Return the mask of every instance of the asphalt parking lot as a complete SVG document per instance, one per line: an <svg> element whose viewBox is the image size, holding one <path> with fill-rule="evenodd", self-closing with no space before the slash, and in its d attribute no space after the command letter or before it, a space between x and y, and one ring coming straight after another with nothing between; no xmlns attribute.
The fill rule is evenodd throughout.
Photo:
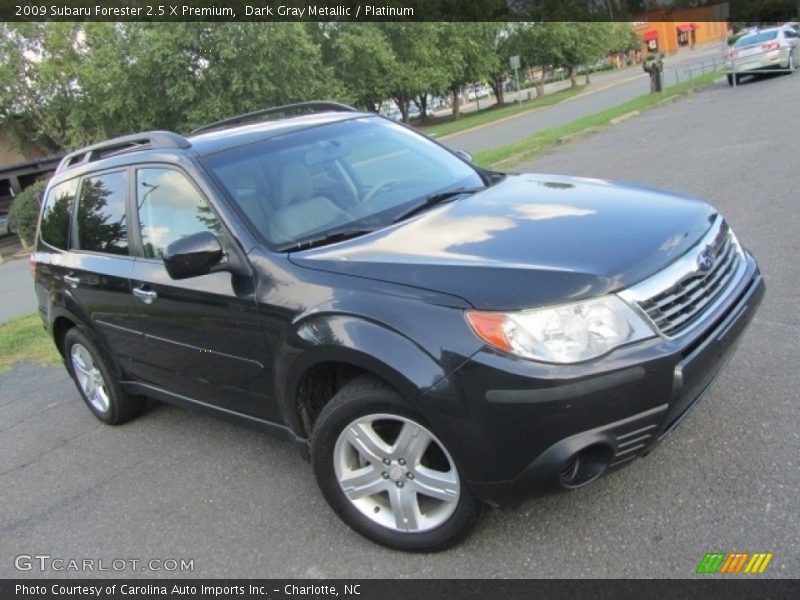
<svg viewBox="0 0 800 600"><path fill-rule="evenodd" d="M583 490L529 501L512 510L491 510L468 541L449 551L431 555L409 555L381 548L357 536L335 517L317 491L310 468L289 445L244 428L168 406L157 406L135 422L116 428L100 425L85 408L63 369L22 365L0 377L0 577L41 576L39 571L19 572L13 567L16 555L42 553L65 558L193 558L194 570L180 575L202 577L616 577L691 577L706 552L774 552L774 557L763 577L800 577L800 404L800 315L799 202L800 73L746 83L733 90L721 82L684 100L660 107L558 149L519 169L629 180L706 198L722 210L744 244L759 258L768 286L767 297L732 362L690 418L651 455ZM171 573L128 571L99 575L162 576ZM77 576L81 573L45 572L44 576Z"/></svg>

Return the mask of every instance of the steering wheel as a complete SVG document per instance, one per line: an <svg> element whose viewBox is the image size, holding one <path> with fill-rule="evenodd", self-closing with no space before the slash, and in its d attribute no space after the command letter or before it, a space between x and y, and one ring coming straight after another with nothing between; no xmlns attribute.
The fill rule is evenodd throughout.
<svg viewBox="0 0 800 600"><path fill-rule="evenodd" d="M372 187L361 200L362 205L371 201L378 193L378 192L387 187L400 182L396 179L386 179L381 181Z"/></svg>

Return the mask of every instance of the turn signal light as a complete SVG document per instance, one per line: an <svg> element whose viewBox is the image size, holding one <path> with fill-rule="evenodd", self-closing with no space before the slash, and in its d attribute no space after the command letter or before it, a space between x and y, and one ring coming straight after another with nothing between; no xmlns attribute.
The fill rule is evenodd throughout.
<svg viewBox="0 0 800 600"><path fill-rule="evenodd" d="M507 318L506 314L467 311L466 315L470 324L479 337L490 345L509 352L513 349L507 337L504 328Z"/></svg>

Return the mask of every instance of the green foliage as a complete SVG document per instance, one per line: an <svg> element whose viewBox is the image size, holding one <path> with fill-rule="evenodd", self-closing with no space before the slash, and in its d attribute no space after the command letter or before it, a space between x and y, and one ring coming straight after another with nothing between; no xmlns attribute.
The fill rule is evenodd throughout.
<svg viewBox="0 0 800 600"><path fill-rule="evenodd" d="M449 25L434 23L384 22L378 25L388 41L395 58L395 63L388 84L390 95L395 101L403 114L403 120L408 123L408 108L411 100L429 92L440 92L446 89L449 83L449 71L458 59L454 52L441 49L441 31Z"/></svg>
<svg viewBox="0 0 800 600"><path fill-rule="evenodd" d="M611 53L625 51L638 47L639 41L630 23L601 22L542 22L542 23L518 23L510 33L509 45L520 55L527 66L544 68L543 74L550 70L562 68L569 72L576 86L574 74L579 66L590 66Z"/></svg>
<svg viewBox="0 0 800 600"><path fill-rule="evenodd" d="M377 112L380 105L392 92L392 77L397 67L395 55L383 31L371 23L360 24L346 23L333 30L330 36L330 52L326 53L330 58L335 76L345 87L347 96L355 104Z"/></svg>
<svg viewBox="0 0 800 600"><path fill-rule="evenodd" d="M9 211L9 227L18 234L25 247L31 247L35 241L38 218L46 183L41 180L24 189L14 200Z"/></svg>
<svg viewBox="0 0 800 600"><path fill-rule="evenodd" d="M630 25L619 23L492 23L488 22L280 23L154 22L23 23L0 23L0 123L19 140L36 143L51 154L110 137L147 129L188 131L207 122L269 106L310 99L344 100L375 111L389 97L395 100L407 121L409 104L414 100L424 112L427 95L456 95L469 84L490 82L500 100L503 83L509 75L508 57L519 53L528 67L544 67L545 73L561 67L573 74L579 65L591 65L611 51L622 51L637 43Z"/></svg>
<svg viewBox="0 0 800 600"><path fill-rule="evenodd" d="M0 123L16 123L12 133L29 136L34 133L38 142L53 153L103 139L145 129L189 130L210 121L272 105L314 98L343 98L342 86L334 81L331 67L322 64L320 45L313 40L306 24L290 23L94 23L0 24L0 76L6 84L0 92Z"/></svg>

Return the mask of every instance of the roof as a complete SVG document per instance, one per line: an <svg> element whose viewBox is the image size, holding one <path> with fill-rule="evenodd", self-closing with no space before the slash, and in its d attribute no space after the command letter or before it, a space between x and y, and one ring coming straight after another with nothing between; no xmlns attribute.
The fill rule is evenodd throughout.
<svg viewBox="0 0 800 600"><path fill-rule="evenodd" d="M330 111L280 119L272 121L265 121L202 133L187 138L193 150L201 155L208 155L235 147L286 134L291 132L327 124L366 117L375 117L375 113L355 112L342 112Z"/></svg>

